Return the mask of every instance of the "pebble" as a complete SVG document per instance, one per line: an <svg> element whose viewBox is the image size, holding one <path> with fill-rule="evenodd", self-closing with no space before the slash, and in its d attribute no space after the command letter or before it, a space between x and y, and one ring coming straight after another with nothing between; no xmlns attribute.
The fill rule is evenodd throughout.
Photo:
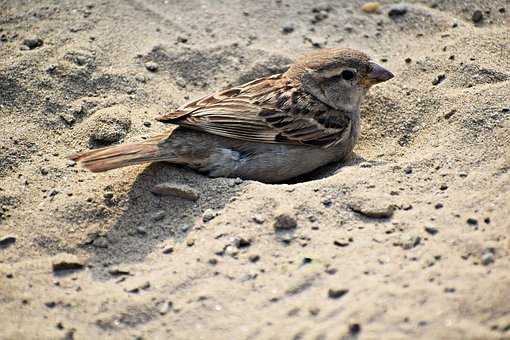
<svg viewBox="0 0 510 340"><path fill-rule="evenodd" d="M350 240L345 238L341 238L333 241L333 244L340 247L345 247L349 245L350 244Z"/></svg>
<svg viewBox="0 0 510 340"><path fill-rule="evenodd" d="M250 255L248 259L249 259L250 262L254 263L259 261L260 259L260 255L256 254L251 254L253 255Z"/></svg>
<svg viewBox="0 0 510 340"><path fill-rule="evenodd" d="M393 4L388 12L388 15L390 18L394 18L400 16L402 16L406 14L408 10L407 6L403 4L395 4L394 6Z"/></svg>
<svg viewBox="0 0 510 340"><path fill-rule="evenodd" d="M192 201L196 201L200 198L200 193L196 190L190 186L177 184L168 182L164 182L166 183L161 183L154 186L151 190L153 194L161 196L165 196L169 195Z"/></svg>
<svg viewBox="0 0 510 340"><path fill-rule="evenodd" d="M432 82L433 85L436 86L438 85L446 79L446 75L444 74L439 74Z"/></svg>
<svg viewBox="0 0 510 340"><path fill-rule="evenodd" d="M293 32L294 30L294 26L291 24L287 24L282 27L282 32L285 34L289 34Z"/></svg>
<svg viewBox="0 0 510 340"><path fill-rule="evenodd" d="M7 235L1 238L0 239L0 249L4 249L10 246L16 242L16 237L12 235Z"/></svg>
<svg viewBox="0 0 510 340"><path fill-rule="evenodd" d="M166 301L162 303L159 309L159 313L162 315L164 315L169 312L173 305L171 301Z"/></svg>
<svg viewBox="0 0 510 340"><path fill-rule="evenodd" d="M52 267L54 274L62 271L73 270L78 270L83 269L84 265L83 261L75 255L63 253L56 256L52 262Z"/></svg>
<svg viewBox="0 0 510 340"><path fill-rule="evenodd" d="M163 210L160 210L156 212L152 215L152 220L155 221L160 221L164 219L166 214L167 213Z"/></svg>
<svg viewBox="0 0 510 340"><path fill-rule="evenodd" d="M481 259L481 263L486 266L490 264L494 263L494 253L491 251L486 251L482 254Z"/></svg>
<svg viewBox="0 0 510 340"><path fill-rule="evenodd" d="M294 229L297 227L297 223L296 219L288 214L283 213L275 217L274 228L277 230L287 230Z"/></svg>
<svg viewBox="0 0 510 340"><path fill-rule="evenodd" d="M150 282L148 281L146 281L141 284L135 284L125 289L126 292L133 293L138 293L142 290L146 290L146 289L150 288Z"/></svg>
<svg viewBox="0 0 510 340"><path fill-rule="evenodd" d="M406 235L408 236L403 236L401 240L400 241L396 243L396 245L400 245L403 249L407 250L411 249L415 247L421 243L421 237L416 235Z"/></svg>
<svg viewBox="0 0 510 340"><path fill-rule="evenodd" d="M482 22L484 18L483 16L483 12L480 10L475 10L472 15L472 20L474 23L478 23Z"/></svg>
<svg viewBox="0 0 510 340"><path fill-rule="evenodd" d="M389 205L380 207L367 206L363 206L362 203L350 203L349 206L351 210L364 216L370 218L380 219L391 218L393 215L395 207L393 205Z"/></svg>
<svg viewBox="0 0 510 340"><path fill-rule="evenodd" d="M170 254L174 252L174 247L172 246L165 246L162 251L163 254Z"/></svg>
<svg viewBox="0 0 510 340"><path fill-rule="evenodd" d="M151 72L157 72L159 65L156 63L152 61L148 61L150 62L146 62L145 65L146 69Z"/></svg>
<svg viewBox="0 0 510 340"><path fill-rule="evenodd" d="M129 275L131 274L129 269L125 267L121 266L117 266L108 270L108 273L113 276L124 276Z"/></svg>
<svg viewBox="0 0 510 340"><path fill-rule="evenodd" d="M263 224L265 221L265 217L261 215L254 215L252 218L253 221L258 224Z"/></svg>
<svg viewBox="0 0 510 340"><path fill-rule="evenodd" d="M361 325L357 323L354 323L349 325L349 332L351 336L355 336L359 334L361 331Z"/></svg>
<svg viewBox="0 0 510 340"><path fill-rule="evenodd" d="M37 37L30 37L23 40L23 45L24 45L30 49L34 49L43 45L43 40Z"/></svg>
<svg viewBox="0 0 510 340"><path fill-rule="evenodd" d="M332 299L338 299L342 297L346 294L347 294L349 290L347 289L336 289L330 288L328 291L328 297Z"/></svg>
<svg viewBox="0 0 510 340"><path fill-rule="evenodd" d="M366 13L375 13L379 10L380 6L380 3L378 2L368 2L361 6L361 10Z"/></svg>
<svg viewBox="0 0 510 340"><path fill-rule="evenodd" d="M469 217L471 218L469 218L466 220L467 224L474 226L477 226L478 224L478 223L477 219L473 218Z"/></svg>
<svg viewBox="0 0 510 340"><path fill-rule="evenodd" d="M436 228L431 226L427 226L423 229L429 234L431 235L435 235L440 231Z"/></svg>
<svg viewBox="0 0 510 340"><path fill-rule="evenodd" d="M217 214L214 210L210 209L206 209L204 213L203 214L202 218L203 222L208 222L215 218L217 215Z"/></svg>
<svg viewBox="0 0 510 340"><path fill-rule="evenodd" d="M236 237L233 242L233 243L237 248L242 249L240 248L245 248L250 246L252 242L250 239L248 239L241 237Z"/></svg>

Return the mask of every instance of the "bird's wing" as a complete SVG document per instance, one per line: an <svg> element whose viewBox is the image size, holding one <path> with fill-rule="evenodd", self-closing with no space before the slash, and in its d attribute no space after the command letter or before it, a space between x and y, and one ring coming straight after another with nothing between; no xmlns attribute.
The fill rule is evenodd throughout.
<svg viewBox="0 0 510 340"><path fill-rule="evenodd" d="M180 107L174 112L160 116L157 120L191 128L226 137L255 142L315 145L327 147L338 143L350 132L351 121L343 114L320 102L302 91L288 80L279 75L274 76L258 79L246 84L204 97Z"/></svg>

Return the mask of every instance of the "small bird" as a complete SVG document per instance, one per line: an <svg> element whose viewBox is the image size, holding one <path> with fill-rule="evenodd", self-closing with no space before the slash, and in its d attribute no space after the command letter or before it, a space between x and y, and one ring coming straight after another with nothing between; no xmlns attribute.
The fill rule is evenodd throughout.
<svg viewBox="0 0 510 340"><path fill-rule="evenodd" d="M394 77L392 73L374 62L364 53L351 49L332 48L320 50L303 56L290 66L286 72L265 77L203 97L179 107L176 111L164 114L155 119L179 126L170 132L155 136L139 143L124 144L77 153L70 157L92 172L100 172L141 163L161 161L187 166L212 177L237 177L269 183L282 182L310 172L329 163L342 161L351 154L358 137L360 128L360 104L371 86L388 80Z"/></svg>

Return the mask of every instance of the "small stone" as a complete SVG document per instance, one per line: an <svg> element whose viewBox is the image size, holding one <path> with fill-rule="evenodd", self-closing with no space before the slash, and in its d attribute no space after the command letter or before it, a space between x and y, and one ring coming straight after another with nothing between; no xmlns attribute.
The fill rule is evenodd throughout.
<svg viewBox="0 0 510 340"><path fill-rule="evenodd" d="M162 303L159 309L159 313L162 315L164 315L170 311L173 305L174 304L170 301L166 301Z"/></svg>
<svg viewBox="0 0 510 340"><path fill-rule="evenodd" d="M453 110L448 111L444 116L445 119L450 119L457 111L455 109L451 109Z"/></svg>
<svg viewBox="0 0 510 340"><path fill-rule="evenodd" d="M145 235L147 232L145 227L143 226L137 226L136 228L136 232L140 235Z"/></svg>
<svg viewBox="0 0 510 340"><path fill-rule="evenodd" d="M142 290L146 290L146 289L150 288L150 282L148 281L146 281L140 284L138 283L133 284L125 289L126 292L131 293L138 293Z"/></svg>
<svg viewBox="0 0 510 340"><path fill-rule="evenodd" d="M328 291L328 297L332 299L338 299L342 297L346 294L347 294L349 290L347 289L336 289L330 288Z"/></svg>
<svg viewBox="0 0 510 340"><path fill-rule="evenodd" d="M171 183L166 181L165 183L161 183L154 186L151 190L152 193L156 195L163 196L169 195L192 201L197 201L200 195L198 191L191 187L190 186Z"/></svg>
<svg viewBox="0 0 510 340"><path fill-rule="evenodd" d="M392 218L395 208L393 205L381 206L382 207L365 206L361 203L350 203L349 206L351 210L364 216L370 218L381 219Z"/></svg>
<svg viewBox="0 0 510 340"><path fill-rule="evenodd" d="M353 336L354 336L358 335L361 331L361 325L357 323L354 323L349 325L349 334Z"/></svg>
<svg viewBox="0 0 510 340"><path fill-rule="evenodd" d="M37 37L30 37L23 40L23 44L31 50L41 46L43 45L43 40Z"/></svg>
<svg viewBox="0 0 510 340"><path fill-rule="evenodd" d="M295 229L297 226L297 222L294 217L284 213L279 215L275 217L274 228L277 230L286 230Z"/></svg>
<svg viewBox="0 0 510 340"><path fill-rule="evenodd" d="M261 215L254 215L252 218L253 221L258 224L263 224L265 221L265 217Z"/></svg>
<svg viewBox="0 0 510 340"><path fill-rule="evenodd" d="M404 4L395 4L394 6L393 4L388 12L388 16L393 19L394 19L397 17L402 16L406 14L408 10L407 6Z"/></svg>
<svg viewBox="0 0 510 340"><path fill-rule="evenodd" d="M448 189L448 185L444 184L442 184L439 189L442 191L444 191Z"/></svg>
<svg viewBox="0 0 510 340"><path fill-rule="evenodd" d="M473 226L477 226L478 224L478 223L477 219L473 218L469 217L471 218L469 218L465 221L470 225Z"/></svg>
<svg viewBox="0 0 510 340"><path fill-rule="evenodd" d="M434 207L436 208L434 209L439 209L443 208L443 204L441 203L436 203Z"/></svg>
<svg viewBox="0 0 510 340"><path fill-rule="evenodd" d="M203 222L208 222L215 218L217 215L217 214L214 210L210 209L206 209L204 213L203 214L202 218Z"/></svg>
<svg viewBox="0 0 510 340"><path fill-rule="evenodd" d="M150 127L152 125L150 121L144 121L143 124L145 127Z"/></svg>
<svg viewBox="0 0 510 340"><path fill-rule="evenodd" d="M0 249L4 249L12 245L16 242L16 237L12 235L7 235L1 238L0 239Z"/></svg>
<svg viewBox="0 0 510 340"><path fill-rule="evenodd" d="M494 253L491 251L486 251L482 254L481 259L481 263L486 266L494 262Z"/></svg>
<svg viewBox="0 0 510 340"><path fill-rule="evenodd" d="M152 61L148 61L150 62L146 62L145 65L146 69L151 72L156 72L158 70L159 66L158 64Z"/></svg>
<svg viewBox="0 0 510 340"><path fill-rule="evenodd" d="M472 15L472 20L474 23L478 23L482 22L484 18L483 16L483 12L480 10L475 10Z"/></svg>
<svg viewBox="0 0 510 340"><path fill-rule="evenodd" d="M260 259L260 255L256 254L251 254L253 255L250 255L248 259L249 259L250 262L254 263L259 261Z"/></svg>
<svg viewBox="0 0 510 340"><path fill-rule="evenodd" d="M172 246L167 246L163 248L162 253L165 254L170 254L174 252L174 247Z"/></svg>
<svg viewBox="0 0 510 340"><path fill-rule="evenodd" d="M338 239L333 241L333 243L335 246L344 247L348 246L350 243L348 239L347 239L341 238L343 239Z"/></svg>
<svg viewBox="0 0 510 340"><path fill-rule="evenodd" d="M156 212L152 215L152 220L155 221L160 221L164 219L166 215L166 212L164 210L160 210Z"/></svg>
<svg viewBox="0 0 510 340"><path fill-rule="evenodd" d="M438 85L446 79L446 75L444 74L439 74L432 82L433 85L436 86Z"/></svg>
<svg viewBox="0 0 510 340"><path fill-rule="evenodd" d="M208 260L208 263L213 266L217 265L218 264L218 260L216 258L212 258Z"/></svg>
<svg viewBox="0 0 510 340"><path fill-rule="evenodd" d="M78 270L83 269L84 265L83 261L79 259L76 255L63 253L56 256L52 262L52 268L54 273L71 270Z"/></svg>
<svg viewBox="0 0 510 340"><path fill-rule="evenodd" d="M224 249L224 253L229 256L234 257L238 255L239 253L238 249L230 245Z"/></svg>
<svg viewBox="0 0 510 340"><path fill-rule="evenodd" d="M440 231L436 228L431 226L427 226L423 229L429 234L431 235L435 235Z"/></svg>
<svg viewBox="0 0 510 340"><path fill-rule="evenodd" d="M282 32L285 34L289 34L293 32L294 30L294 26L291 24L287 24L282 27Z"/></svg>
<svg viewBox="0 0 510 340"><path fill-rule="evenodd" d="M403 249L407 250L411 249L415 247L421 243L421 236L411 235L409 236L403 236L400 242L397 243L397 245L400 245Z"/></svg>
<svg viewBox="0 0 510 340"><path fill-rule="evenodd" d="M404 62L408 64L412 62L412 59L408 57L409 58L407 58L403 61L406 61Z"/></svg>
<svg viewBox="0 0 510 340"><path fill-rule="evenodd" d="M251 245L251 241L252 240L241 237L236 237L233 242L236 247L240 249L243 248L249 247Z"/></svg>
<svg viewBox="0 0 510 340"><path fill-rule="evenodd" d="M124 276L129 275L131 274L129 270L129 269L126 268L121 266L117 266L108 270L109 274L116 277L119 276Z"/></svg>
<svg viewBox="0 0 510 340"><path fill-rule="evenodd" d="M361 10L366 13L375 13L379 10L380 6L380 3L376 2L368 2L361 6Z"/></svg>

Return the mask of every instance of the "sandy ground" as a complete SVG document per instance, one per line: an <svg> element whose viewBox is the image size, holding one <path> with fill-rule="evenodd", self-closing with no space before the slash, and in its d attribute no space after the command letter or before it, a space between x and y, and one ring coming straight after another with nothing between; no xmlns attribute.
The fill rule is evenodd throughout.
<svg viewBox="0 0 510 340"><path fill-rule="evenodd" d="M510 339L510 2L506 0L455 0L413 1L396 6L390 1L383 2L378 14L361 12L362 1L208 1L204 0L30 1L3 0L0 6L0 339ZM267 74L281 72L297 55L315 48L346 46L365 50L397 75L393 80L373 89L364 104L362 137L351 161L343 166L333 165L295 183L272 185L236 179L209 179L186 169L160 164L134 167L101 174L87 173L65 158L74 151L124 141L136 141L169 128L151 119L190 99ZM192 186L200 196L197 201L153 194L150 189L163 182ZM282 219L289 230L274 229Z"/></svg>

